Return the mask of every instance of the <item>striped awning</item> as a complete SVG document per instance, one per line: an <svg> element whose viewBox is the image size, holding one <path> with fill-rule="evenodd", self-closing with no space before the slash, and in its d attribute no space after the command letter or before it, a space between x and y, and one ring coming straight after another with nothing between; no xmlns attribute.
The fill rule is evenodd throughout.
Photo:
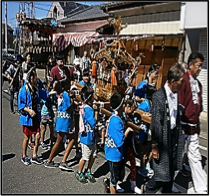
<svg viewBox="0 0 210 196"><path fill-rule="evenodd" d="M68 47L70 43L75 47L80 47L86 44L89 44L93 42L99 34L100 33L94 32L84 32L82 33L63 33L53 34L53 40L54 46L57 46L59 52L60 51L61 51Z"/></svg>

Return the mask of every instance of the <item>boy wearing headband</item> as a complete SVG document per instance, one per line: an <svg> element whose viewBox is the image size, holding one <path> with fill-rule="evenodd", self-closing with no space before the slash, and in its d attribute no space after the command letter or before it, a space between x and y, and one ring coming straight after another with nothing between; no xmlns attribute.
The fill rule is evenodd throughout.
<svg viewBox="0 0 210 196"><path fill-rule="evenodd" d="M117 93L114 93L111 98L110 101L111 108L115 111L111 114L111 116L108 121L108 124L105 137L106 137L105 144L105 157L108 161L111 175L110 184L110 186L107 184L108 180L106 177L104 180L104 184L106 189L105 190L107 194L110 189L111 194L116 194L116 186L118 181L122 181L124 177L125 173L125 168L123 147L124 141L130 131L134 131L130 128L128 128L124 133L124 124L121 118L123 113L124 109L123 105L124 99L121 94Z"/></svg>
<svg viewBox="0 0 210 196"><path fill-rule="evenodd" d="M131 166L130 169L130 176L131 190L138 194L141 194L141 190L137 187L136 182L136 165L134 148L133 144L134 144L134 136L133 132L132 132L128 134L128 136L125 141L125 153L126 161L129 161ZM130 97L126 100L125 105L125 109L123 113L123 122L124 120L126 127L128 122L134 123L134 118L133 113L136 108L137 108L137 103L136 105L135 99L133 99Z"/></svg>
<svg viewBox="0 0 210 196"><path fill-rule="evenodd" d="M97 182L91 173L91 169L94 162L95 161L96 153L95 133L96 121L94 114L94 110L92 107L94 99L94 91L92 87L86 86L82 88L82 95L81 97L83 101L83 105L80 108L79 130L79 134L82 152L82 158L80 159L78 171L76 172L75 177L82 183L87 183L86 177L92 183ZM88 167L84 173L84 175L82 171L84 166L87 161L88 163Z"/></svg>
<svg viewBox="0 0 210 196"><path fill-rule="evenodd" d="M83 75L82 79L83 78L79 83L80 84L83 86L92 86L94 85L90 83L90 78L88 70L84 70Z"/></svg>

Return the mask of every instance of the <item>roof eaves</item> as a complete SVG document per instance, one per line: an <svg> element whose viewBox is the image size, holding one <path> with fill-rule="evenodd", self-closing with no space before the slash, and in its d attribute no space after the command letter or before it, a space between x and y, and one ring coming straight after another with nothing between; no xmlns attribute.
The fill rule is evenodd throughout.
<svg viewBox="0 0 210 196"><path fill-rule="evenodd" d="M68 22L68 19L71 17L81 13L82 12L88 11L89 10L93 8L93 6L88 7L87 9L79 10L79 11L67 16L67 18L59 20L61 22Z"/></svg>
<svg viewBox="0 0 210 196"><path fill-rule="evenodd" d="M98 17L86 18L81 19L77 19L73 20L75 19L68 21L65 22L73 23L80 22L84 22L97 19L97 20L108 19L108 16L102 16Z"/></svg>
<svg viewBox="0 0 210 196"><path fill-rule="evenodd" d="M129 4L134 2L109 2L101 5L102 9L108 7L106 8L111 8L116 7L122 5L124 5Z"/></svg>

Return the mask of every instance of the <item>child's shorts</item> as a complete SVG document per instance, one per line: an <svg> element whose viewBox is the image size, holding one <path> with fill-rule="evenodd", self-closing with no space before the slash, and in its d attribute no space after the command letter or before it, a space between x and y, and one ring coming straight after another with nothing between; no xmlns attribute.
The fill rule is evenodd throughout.
<svg viewBox="0 0 210 196"><path fill-rule="evenodd" d="M114 162L108 161L109 162L109 166L111 175L111 179L110 184L114 187L116 187L118 181L123 181L125 174L125 161L123 158L122 160L118 162Z"/></svg>
<svg viewBox="0 0 210 196"><path fill-rule="evenodd" d="M89 161L91 155L95 157L96 155L96 144L88 145L81 143L82 154L82 158L87 161Z"/></svg>
<svg viewBox="0 0 210 196"><path fill-rule="evenodd" d="M33 119L33 126L27 126L23 125L22 128L24 134L28 136L30 136L39 132L40 132L40 123L39 122L35 120L35 122Z"/></svg>
<svg viewBox="0 0 210 196"><path fill-rule="evenodd" d="M53 118L49 115L41 115L41 123L44 124L48 124L53 123Z"/></svg>

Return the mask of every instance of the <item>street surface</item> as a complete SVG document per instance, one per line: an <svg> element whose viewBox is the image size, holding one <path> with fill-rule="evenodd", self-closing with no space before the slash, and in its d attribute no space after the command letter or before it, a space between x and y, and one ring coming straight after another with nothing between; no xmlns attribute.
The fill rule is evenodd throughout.
<svg viewBox="0 0 210 196"><path fill-rule="evenodd" d="M23 135L21 126L19 123L19 114L10 114L9 109L9 94L3 90L7 90L7 82L4 83L2 91L2 131L2 194L104 194L104 187L102 182L104 177L110 177L108 165L104 157L104 152L102 151L98 152L97 157L93 166L92 171L96 179L96 183L92 184L89 181L87 184L83 184L76 180L75 173L78 168L78 162L74 158L75 154L75 149L72 150L67 160L68 164L73 168L74 172L63 171L58 168L52 169L44 167L44 165L40 165L32 164L28 166L24 165L21 161ZM204 114L201 121L202 128L200 142L200 151L202 155L205 172L208 173L207 147L207 119ZM189 194L194 193L191 178L185 178L180 172L175 180L175 186L183 193L187 193ZM133 194L130 188L129 164L127 161L126 170L126 174L124 180L120 186L125 189L125 193L129 194ZM46 160L49 156L50 150L44 150L39 147L38 154L41 159ZM142 183L148 180L137 173L137 186L140 187ZM55 162L60 162L64 153L63 149L54 159ZM38 78L43 79L44 70L38 70ZM49 140L49 128L46 130L45 141ZM28 149L27 152L30 158L32 155L32 150Z"/></svg>

